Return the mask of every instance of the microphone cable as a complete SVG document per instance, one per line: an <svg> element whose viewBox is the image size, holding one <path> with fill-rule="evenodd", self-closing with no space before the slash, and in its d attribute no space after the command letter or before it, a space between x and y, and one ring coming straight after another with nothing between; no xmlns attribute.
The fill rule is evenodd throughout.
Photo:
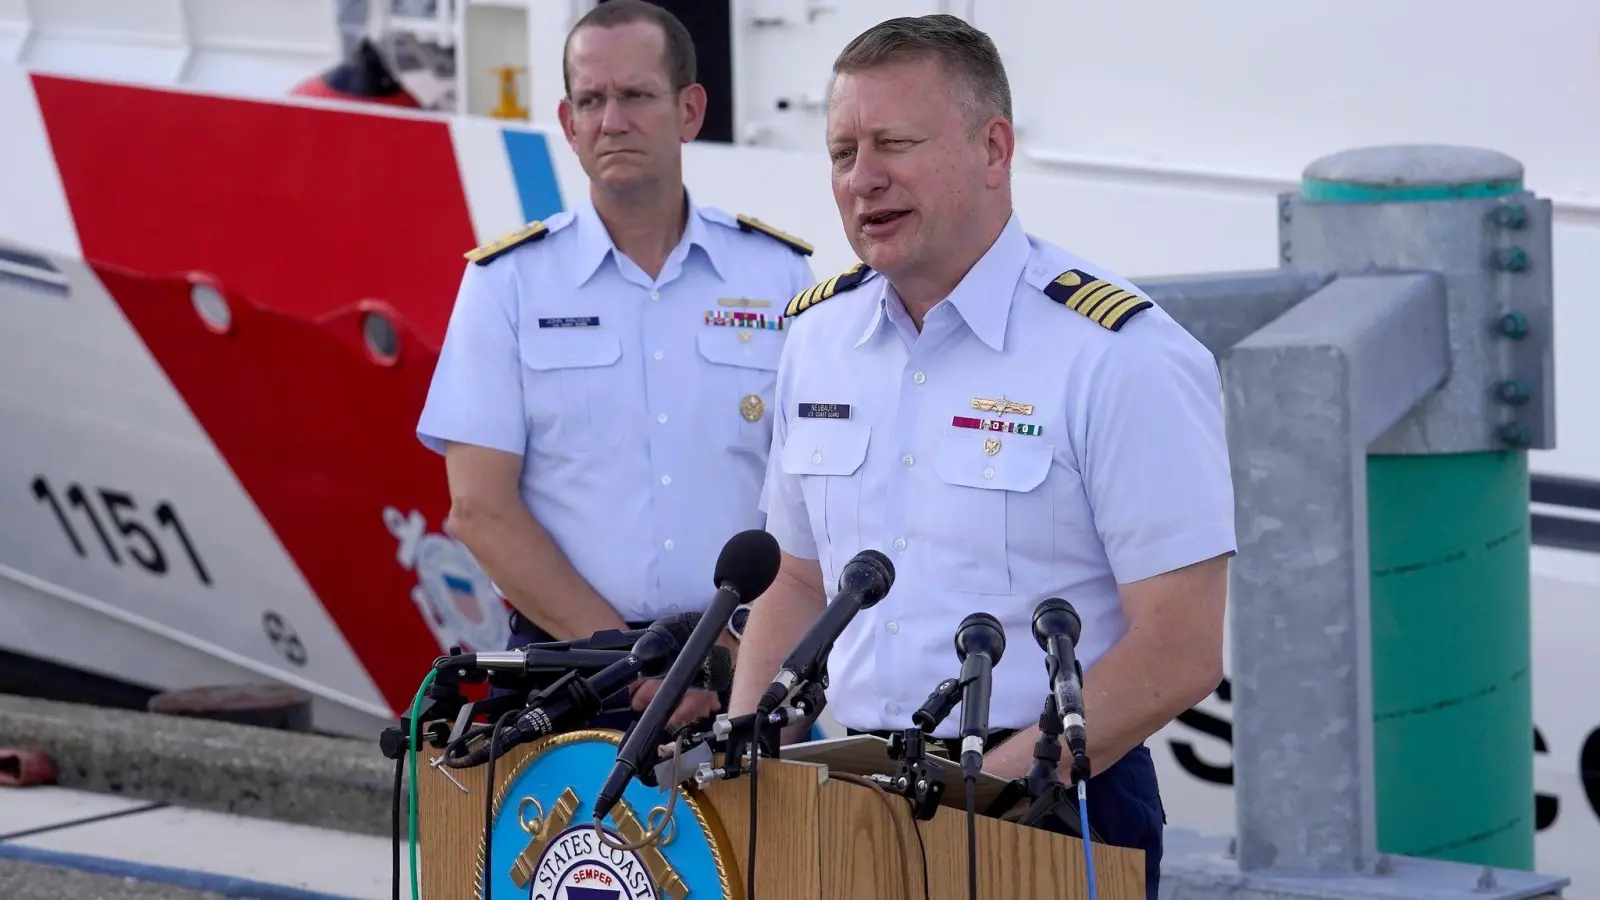
<svg viewBox="0 0 1600 900"><path fill-rule="evenodd" d="M757 853L758 803L757 761L759 756L762 715L758 713L751 719L750 763L749 768L750 785L749 798L749 811L750 825L747 850L747 873L746 900L755 900L755 877Z"/></svg>
<svg viewBox="0 0 1600 900"><path fill-rule="evenodd" d="M489 756L487 763L484 798L483 859L482 877L483 894L486 898L492 896L491 885L492 870L493 802L495 794L495 768L498 740L502 730L508 721L523 711L516 709L509 709L495 721L489 734Z"/></svg>
<svg viewBox="0 0 1600 900"><path fill-rule="evenodd" d="M1088 900L1097 900L1097 885L1094 868L1087 809L1086 788L1087 778L1080 778L1077 783L1077 792L1080 823L1080 832L1085 860L1085 874L1087 886Z"/></svg>
<svg viewBox="0 0 1600 900"><path fill-rule="evenodd" d="M977 855L976 830L976 778L968 773L965 778L965 801L967 825L968 853L968 892L969 900L978 900L976 867Z"/></svg>

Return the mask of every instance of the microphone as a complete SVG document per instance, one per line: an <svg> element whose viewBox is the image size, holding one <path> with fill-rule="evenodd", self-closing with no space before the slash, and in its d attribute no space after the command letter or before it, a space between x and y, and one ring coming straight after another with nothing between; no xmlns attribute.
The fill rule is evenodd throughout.
<svg viewBox="0 0 1600 900"><path fill-rule="evenodd" d="M717 560L713 580L716 592L657 691L623 739L613 769L594 800L593 811L596 822L603 819L618 802L626 785L655 755L671 713L680 702L695 671L701 667L736 606L751 601L766 591L776 577L782 559L776 539L764 530L754 529L738 533L725 544Z"/></svg>
<svg viewBox="0 0 1600 900"><path fill-rule="evenodd" d="M988 733L989 705L992 688L992 669L1001 659L1005 646L1004 632L999 621L988 613L979 612L968 615L961 623L955 635L955 648L962 663L960 681L965 685L961 718L961 763L965 777L975 780L982 768L984 746Z"/></svg>
<svg viewBox="0 0 1600 900"><path fill-rule="evenodd" d="M894 567L888 557L876 550L868 549L857 553L841 570L839 589L818 620L800 639L756 707L756 717L763 719L779 706L797 683L816 679L834 643L858 612L873 606L889 592L895 577Z"/></svg>
<svg viewBox="0 0 1600 900"><path fill-rule="evenodd" d="M663 618L652 624L624 657L586 679L569 681L560 691L530 707L490 742L474 750L453 767L468 768L489 760L491 742L496 759L517 745L551 733L577 719L588 719L601 705L604 698L623 689L640 675L655 676L680 655L680 648L692 633L680 614ZM719 659L715 656L692 675L703 681L716 683L719 691L731 682L732 665L731 654L725 647Z"/></svg>
<svg viewBox="0 0 1600 900"><path fill-rule="evenodd" d="M468 669L490 671L506 671L518 674L550 669L588 671L599 671L629 657L629 650L548 649L532 646L526 648L504 651L485 651L442 658L437 667L448 669ZM640 640L649 633L649 629L640 631Z"/></svg>
<svg viewBox="0 0 1600 900"><path fill-rule="evenodd" d="M685 635L696 626L701 615L697 612L686 612L663 618L644 629L622 630L610 629L596 632L588 638L532 644L512 650L474 652L439 658L434 667L442 669L472 669L488 671L505 671L521 674L544 670L558 670L599 671L628 657L635 645L657 625L682 626Z"/></svg>
<svg viewBox="0 0 1600 900"><path fill-rule="evenodd" d="M1032 623L1033 634L1040 648L1046 652L1046 668L1057 710L1062 718L1065 742L1073 757L1073 770L1081 778L1088 778L1089 770L1086 748L1086 731L1081 688L1082 670L1075 657L1075 646L1081 634L1081 619L1069 602L1059 598L1047 598L1037 606Z"/></svg>

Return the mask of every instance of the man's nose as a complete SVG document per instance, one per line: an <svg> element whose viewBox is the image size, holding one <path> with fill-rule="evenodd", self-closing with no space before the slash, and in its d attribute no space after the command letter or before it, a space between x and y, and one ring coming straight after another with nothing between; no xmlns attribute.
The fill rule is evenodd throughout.
<svg viewBox="0 0 1600 900"><path fill-rule="evenodd" d="M601 127L606 133L622 133L628 130L628 123L621 100L614 96L607 96L602 112Z"/></svg>
<svg viewBox="0 0 1600 900"><path fill-rule="evenodd" d="M859 153L851 171L849 182L849 189L853 195L864 198L880 192L888 186L890 180L887 167L877 155L870 152Z"/></svg>

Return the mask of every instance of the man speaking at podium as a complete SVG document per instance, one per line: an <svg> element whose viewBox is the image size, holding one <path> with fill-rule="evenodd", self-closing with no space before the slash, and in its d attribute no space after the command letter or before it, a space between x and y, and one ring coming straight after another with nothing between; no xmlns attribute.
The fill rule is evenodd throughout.
<svg viewBox="0 0 1600 900"><path fill-rule="evenodd" d="M960 669L952 640L959 621L976 610L995 615L1010 638L994 676L985 771L1009 780L1027 774L1048 685L1043 655L1030 634L1032 612L1043 597L1066 598L1083 619L1076 655L1084 667L1091 828L1109 843L1146 850L1148 896L1156 897L1164 816L1146 739L1220 683L1227 561L1235 550L1234 507L1217 363L1209 352L1126 280L1027 233L1013 208L1010 183L1015 144L1008 83L998 52L988 36L950 15L883 21L849 43L834 63L826 130L834 197L859 265L797 296L775 391L777 410L763 506L784 554L778 581L753 605L736 672L730 712L750 713L800 635L818 618L847 560L866 547L887 553L898 572L889 595L854 618L828 657L828 706L842 725L864 733L903 730L934 686ZM1062 208L1040 211L1068 223L1081 212ZM934 734L942 739L958 732L955 713Z"/></svg>

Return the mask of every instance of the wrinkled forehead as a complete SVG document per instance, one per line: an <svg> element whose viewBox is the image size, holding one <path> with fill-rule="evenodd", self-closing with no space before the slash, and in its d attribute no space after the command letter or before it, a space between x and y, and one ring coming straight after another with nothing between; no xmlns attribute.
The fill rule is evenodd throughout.
<svg viewBox="0 0 1600 900"><path fill-rule="evenodd" d="M659 28L642 21L610 27L588 26L574 33L568 47L566 65L572 92L613 90L628 88L661 92L670 88L670 78L666 70L665 40Z"/></svg>

